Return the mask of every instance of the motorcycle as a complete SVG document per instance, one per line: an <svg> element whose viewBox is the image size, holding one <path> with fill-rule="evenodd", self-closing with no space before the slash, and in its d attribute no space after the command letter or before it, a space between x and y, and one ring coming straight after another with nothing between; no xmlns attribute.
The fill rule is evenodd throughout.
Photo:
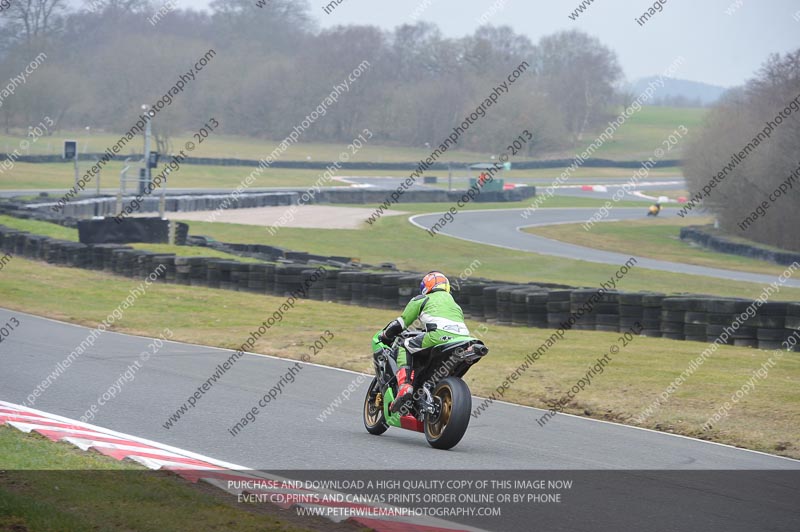
<svg viewBox="0 0 800 532"><path fill-rule="evenodd" d="M661 210L661 208L660 204L654 204L649 207L648 211L647 216L652 216L657 217Z"/></svg>
<svg viewBox="0 0 800 532"><path fill-rule="evenodd" d="M413 354L408 354L412 375L413 392L411 398L390 408L397 393L397 351L403 341L420 333L414 330L401 333L388 348L383 343L373 354L375 374L364 399L363 420L367 432L374 435L381 435L391 426L424 433L428 444L437 449L450 449L460 442L468 427L471 410L471 392L462 378L470 368L488 353L488 349L481 340L470 337L459 337L449 342Z"/></svg>

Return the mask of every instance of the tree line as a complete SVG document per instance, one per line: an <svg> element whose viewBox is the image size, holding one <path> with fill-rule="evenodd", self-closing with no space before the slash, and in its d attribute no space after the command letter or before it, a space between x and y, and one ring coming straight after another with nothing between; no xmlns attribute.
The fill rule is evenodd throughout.
<svg viewBox="0 0 800 532"><path fill-rule="evenodd" d="M791 250L800 251L800 166L800 49L787 54L771 56L753 78L742 87L728 92L710 111L700 132L694 136L685 154L684 171L692 193L702 196L704 206L715 215L722 230L730 234Z"/></svg>
<svg viewBox="0 0 800 532"><path fill-rule="evenodd" d="M623 77L615 53L596 39L578 31L558 32L535 43L507 27L484 26L462 38L445 38L437 26L424 22L399 25L390 32L371 26L343 26L322 30L315 25L307 0L271 0L260 7L246 0L214 0L208 12L170 9L174 4L150 3L143 0L90 0L75 8L63 0L19 0L0 15L0 82L18 74L38 53L45 52L47 59L0 108L0 121L7 132L37 123L46 115L55 121L55 130L89 127L113 132L126 131L136 119L142 104L151 104L209 48L217 52L214 60L160 115L154 126L162 136L195 129L213 115L225 133L280 140L311 112L332 89L365 60L371 66L304 136L304 141L348 142L367 126L374 132L376 143L410 146L437 146L453 128L523 61L532 65L495 107L459 143L459 148L498 153L524 129L535 136L523 154L528 156L575 145L592 127L609 119L611 106L621 97L614 91Z"/></svg>

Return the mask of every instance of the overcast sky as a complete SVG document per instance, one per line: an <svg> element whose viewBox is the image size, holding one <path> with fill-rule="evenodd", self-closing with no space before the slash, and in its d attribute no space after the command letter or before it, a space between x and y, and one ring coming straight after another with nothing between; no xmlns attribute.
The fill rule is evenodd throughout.
<svg viewBox="0 0 800 532"><path fill-rule="evenodd" d="M370 24L389 29L412 20L412 15L418 8L421 12L420 19L437 24L447 36L457 37L472 33L481 24L477 21L485 13L490 14L494 5L496 13L488 18L494 25L508 25L536 42L541 37L559 30L577 28L597 37L617 53L628 80L661 73L679 55L686 60L674 77L727 86L738 85L750 77L771 52L785 52L800 47L800 0L664 0L663 10L641 26L634 20L654 4L648 0L596 0L574 21L568 17L581 0L344 0L328 15L322 9L332 0L311 0L312 12L322 28L343 24ZM181 7L204 8L208 0L178 0ZM163 0L154 0L157 5Z"/></svg>

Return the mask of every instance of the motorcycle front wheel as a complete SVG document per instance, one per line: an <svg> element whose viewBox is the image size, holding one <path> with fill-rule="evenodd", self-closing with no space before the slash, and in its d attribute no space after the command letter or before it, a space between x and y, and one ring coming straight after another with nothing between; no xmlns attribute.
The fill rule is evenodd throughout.
<svg viewBox="0 0 800 532"><path fill-rule="evenodd" d="M377 435L383 434L389 427L385 420L383 408L383 397L381 393L377 378L373 378L368 390L364 401L363 416L364 425L366 429L370 434Z"/></svg>
<svg viewBox="0 0 800 532"><path fill-rule="evenodd" d="M468 427L471 409L471 394L469 388L463 380L457 377L448 377L438 383L432 394L437 412L426 414L425 419L425 433L427 441L432 447L444 450L454 447L463 437Z"/></svg>

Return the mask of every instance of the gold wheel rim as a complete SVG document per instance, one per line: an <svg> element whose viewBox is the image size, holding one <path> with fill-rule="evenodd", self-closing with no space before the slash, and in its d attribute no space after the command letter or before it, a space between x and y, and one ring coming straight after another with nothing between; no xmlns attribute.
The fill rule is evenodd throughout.
<svg viewBox="0 0 800 532"><path fill-rule="evenodd" d="M378 425L382 411L382 397L380 393L376 393L374 401L365 401L364 410L365 408L365 417L370 426Z"/></svg>
<svg viewBox="0 0 800 532"><path fill-rule="evenodd" d="M446 386L444 386L435 393L435 397L439 398L441 402L441 410L436 423L430 422L427 424L428 432L431 437L435 439L439 438L446 427L449 421L452 411L452 394L450 388Z"/></svg>

